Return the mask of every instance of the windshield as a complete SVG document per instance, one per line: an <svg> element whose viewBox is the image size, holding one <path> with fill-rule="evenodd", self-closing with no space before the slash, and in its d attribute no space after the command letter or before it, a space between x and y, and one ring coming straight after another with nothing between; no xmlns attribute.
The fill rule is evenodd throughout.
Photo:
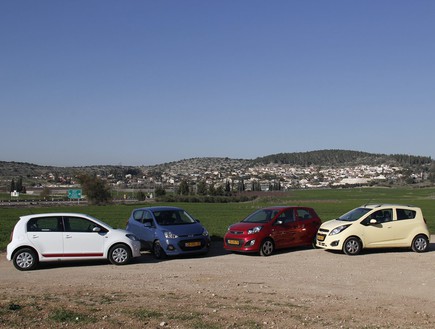
<svg viewBox="0 0 435 329"><path fill-rule="evenodd" d="M276 216L279 212L279 210L269 209L263 209L257 211L250 215L241 222L256 223L266 223L268 222Z"/></svg>
<svg viewBox="0 0 435 329"><path fill-rule="evenodd" d="M338 218L338 220L345 221L355 221L359 219L367 213L373 209L365 208L356 208L350 211L351 212L346 213Z"/></svg>
<svg viewBox="0 0 435 329"><path fill-rule="evenodd" d="M170 210L154 211L153 213L156 220L159 225L165 226L174 225L178 225L191 224L196 222L188 213L183 210L180 210L176 209L174 210Z"/></svg>

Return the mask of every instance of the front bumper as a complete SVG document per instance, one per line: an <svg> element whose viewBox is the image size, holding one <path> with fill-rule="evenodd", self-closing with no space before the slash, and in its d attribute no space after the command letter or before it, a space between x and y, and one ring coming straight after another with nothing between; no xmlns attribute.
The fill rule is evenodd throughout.
<svg viewBox="0 0 435 329"><path fill-rule="evenodd" d="M316 247L325 249L330 250L342 250L344 239L340 238L340 234L334 235L331 236L326 234L318 233L316 236Z"/></svg>
<svg viewBox="0 0 435 329"><path fill-rule="evenodd" d="M134 241L134 244L133 242L131 246L132 252L132 257L137 257L141 256L140 249L141 251L141 242L139 241Z"/></svg>
<svg viewBox="0 0 435 329"><path fill-rule="evenodd" d="M231 235L229 234L224 236L224 249L231 251L244 252L258 252L260 249L260 245L261 241L259 237L254 235L245 236L237 235Z"/></svg>
<svg viewBox="0 0 435 329"><path fill-rule="evenodd" d="M195 237L193 238L164 239L161 243L162 247L166 254L169 255L194 254L208 253L210 247L211 241L209 237Z"/></svg>

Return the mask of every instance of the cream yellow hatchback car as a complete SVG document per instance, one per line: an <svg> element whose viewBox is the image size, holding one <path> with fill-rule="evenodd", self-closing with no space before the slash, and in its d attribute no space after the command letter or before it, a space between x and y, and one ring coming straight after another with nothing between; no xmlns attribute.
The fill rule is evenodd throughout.
<svg viewBox="0 0 435 329"><path fill-rule="evenodd" d="M316 238L316 246L322 248L329 250L341 250L348 255L357 255L365 248L380 248L409 247L416 252L426 252L429 246L429 240L430 234L421 210L419 207L401 205L384 204L366 205L356 208L336 219L328 221L322 224L319 229Z"/></svg>

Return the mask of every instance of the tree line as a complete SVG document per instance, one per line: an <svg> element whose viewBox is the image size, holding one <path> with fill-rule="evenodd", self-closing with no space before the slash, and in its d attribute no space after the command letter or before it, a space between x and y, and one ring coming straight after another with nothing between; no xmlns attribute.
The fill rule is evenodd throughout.
<svg viewBox="0 0 435 329"><path fill-rule="evenodd" d="M355 165L371 165L386 164L402 166L426 166L431 165L433 161L431 157L423 156L416 156L401 154L385 155L387 154L376 154L358 151L338 150L321 150L317 151L292 153L281 153L258 158L254 160L254 163L261 164L267 164L271 163L280 164L285 164L306 167L314 165L319 166L332 166Z"/></svg>

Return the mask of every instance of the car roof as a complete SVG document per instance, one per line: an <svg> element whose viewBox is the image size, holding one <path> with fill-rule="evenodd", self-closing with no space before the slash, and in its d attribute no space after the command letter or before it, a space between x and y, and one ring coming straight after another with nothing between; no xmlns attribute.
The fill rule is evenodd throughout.
<svg viewBox="0 0 435 329"><path fill-rule="evenodd" d="M363 208L368 208L372 209L384 207L401 207L414 208L418 208L418 207L411 205L395 204L385 203L382 203L378 204L367 204L360 206Z"/></svg>
<svg viewBox="0 0 435 329"><path fill-rule="evenodd" d="M33 218L37 217L56 216L81 216L89 218L93 218L92 216L85 214L81 213L63 212L54 212L52 213L44 213L32 214L20 216L20 218Z"/></svg>
<svg viewBox="0 0 435 329"><path fill-rule="evenodd" d="M20 220L25 221L26 221L32 218L49 217L60 216L83 217L89 219L98 223L104 226L110 227L110 225L103 221L90 215L82 213L62 212L56 212L52 213L42 213L26 215L20 216Z"/></svg>
<svg viewBox="0 0 435 329"><path fill-rule="evenodd" d="M269 206L271 207L266 207L262 209L278 210L292 208L310 208L310 207L294 206Z"/></svg>
<svg viewBox="0 0 435 329"><path fill-rule="evenodd" d="M170 206L154 206L152 207L147 207L137 208L132 211L134 212L140 210L157 211L174 210L183 210L182 208Z"/></svg>

